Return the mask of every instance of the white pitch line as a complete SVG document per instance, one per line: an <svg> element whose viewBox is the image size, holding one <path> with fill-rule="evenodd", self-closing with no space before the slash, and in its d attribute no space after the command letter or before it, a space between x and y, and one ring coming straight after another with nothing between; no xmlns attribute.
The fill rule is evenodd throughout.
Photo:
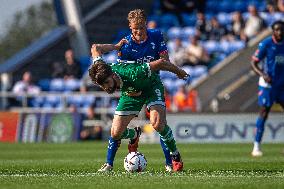
<svg viewBox="0 0 284 189"><path fill-rule="evenodd" d="M138 174L132 174L125 172L124 172L117 174L115 172L111 173L101 173L96 172L92 173L73 174L67 173L60 174L46 173L42 173L34 174L30 173L24 174L0 174L0 177L84 177L103 176L107 176L112 177L110 176L116 177L114 176L122 177L120 176L130 175L134 177L137 176L152 176L160 177L162 176L175 178L173 177L182 178L202 178L206 177L211 178L284 178L284 174L282 173L278 174L266 175L252 175L254 174L242 175L243 174L238 175L228 174L229 175L219 174L197 174L191 173L187 175L172 174L164 173L166 174L160 173L152 173L146 172Z"/></svg>

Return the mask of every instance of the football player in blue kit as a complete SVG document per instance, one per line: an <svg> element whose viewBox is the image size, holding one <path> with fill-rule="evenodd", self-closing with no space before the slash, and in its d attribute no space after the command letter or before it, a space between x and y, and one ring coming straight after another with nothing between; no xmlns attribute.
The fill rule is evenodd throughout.
<svg viewBox="0 0 284 189"><path fill-rule="evenodd" d="M284 21L277 21L272 24L272 36L268 37L259 43L258 49L257 49L252 58L251 64L254 71L260 76L259 80L258 103L260 107L259 115L256 121L256 129L254 145L253 150L251 154L255 157L263 156L260 146L264 130L264 126L271 108L274 103L279 103L284 110ZM259 67L259 63L264 59L262 68Z"/></svg>
<svg viewBox="0 0 284 189"><path fill-rule="evenodd" d="M146 22L147 22L146 17L144 11L140 9L136 9L129 12L128 17L129 27L132 33L124 38L129 42L123 45L120 49L118 53L118 61L123 62L127 61L127 62L131 61L136 62L150 62L154 60L158 60L159 58L163 58L169 60L168 50L162 34L160 30L154 29L147 29ZM172 172L172 160L170 155L170 151L166 147L166 146L162 140L160 139L161 146L163 150L165 157L166 161L165 167L167 171ZM152 114L155 115L162 114L158 109L156 112L152 111ZM155 119L160 116L151 116Z"/></svg>
<svg viewBox="0 0 284 189"><path fill-rule="evenodd" d="M138 63L149 62L157 60L161 58L169 61L168 50L162 34L160 30L154 29L147 29L147 23L146 16L143 10L139 9L131 10L128 15L129 27L132 33L123 39L116 45L106 44L97 45L97 48L101 48L100 49L103 54L112 50L118 50L118 63ZM165 168L167 172L176 171L182 171L182 162L174 161L173 156L167 148L164 141L160 137L160 142L165 156L166 162ZM158 106L150 111L150 122L159 121L161 124L164 120L163 116L165 113L165 108L161 106ZM107 170L107 167L102 167L99 171L105 171L101 169ZM131 151L131 145L132 141L130 141L129 147L129 151ZM114 158L115 154L111 155L107 155ZM180 157L175 158L180 160ZM138 145L136 140L136 145ZM179 156L179 154L176 155Z"/></svg>
<svg viewBox="0 0 284 189"><path fill-rule="evenodd" d="M136 9L129 12L128 17L129 27L132 33L124 38L129 42L123 45L120 49L118 53L118 61L121 62L139 62L137 63L150 62L161 58L169 60L168 52L166 44L164 40L163 35L160 30L154 29L147 29L147 24L146 16L143 10L139 9ZM160 142L166 159L165 166L166 171L171 172L173 167L171 158L170 153L162 139L160 137ZM150 112L150 113L154 114L149 118L159 119L159 115L166 110L159 110Z"/></svg>

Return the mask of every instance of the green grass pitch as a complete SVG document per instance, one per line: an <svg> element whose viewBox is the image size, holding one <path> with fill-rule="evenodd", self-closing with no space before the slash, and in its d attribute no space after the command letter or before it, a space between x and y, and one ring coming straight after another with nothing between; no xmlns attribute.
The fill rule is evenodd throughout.
<svg viewBox="0 0 284 189"><path fill-rule="evenodd" d="M123 143L117 154L114 171L110 173L100 173L96 172L105 159L107 143L99 142L88 142L84 143L50 144L45 143L39 144L14 144L0 143L0 189L52 189L50 188L67 189L109 189L113 188L130 189L138 189L142 188L149 189L203 189L208 188L221 189L225 188L232 189L248 189L252 188L259 189L284 189L284 156L283 152L284 148L284 144L263 144L264 157L259 158L253 158L249 155L253 144L178 144L185 166L184 172L171 174L164 171L164 159L161 148L158 144L141 144L139 150L144 153L148 161L147 172L131 174L125 172L123 168L123 159L127 153L127 145Z"/></svg>

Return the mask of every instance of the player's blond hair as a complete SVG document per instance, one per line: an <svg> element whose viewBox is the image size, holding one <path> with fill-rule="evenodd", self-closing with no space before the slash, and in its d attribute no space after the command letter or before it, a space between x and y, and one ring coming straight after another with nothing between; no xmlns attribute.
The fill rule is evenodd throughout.
<svg viewBox="0 0 284 189"><path fill-rule="evenodd" d="M139 9L135 9L133 10L128 13L128 17L127 18L129 22L130 23L145 24L146 22L146 15L144 11L145 10Z"/></svg>

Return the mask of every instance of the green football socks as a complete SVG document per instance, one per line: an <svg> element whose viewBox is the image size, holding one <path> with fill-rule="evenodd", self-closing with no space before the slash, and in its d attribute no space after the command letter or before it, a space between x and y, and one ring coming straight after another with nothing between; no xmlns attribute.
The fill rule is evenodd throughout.
<svg viewBox="0 0 284 189"><path fill-rule="evenodd" d="M123 133L121 137L121 139L132 139L136 137L136 131L134 129L130 128L126 128L126 129Z"/></svg>
<svg viewBox="0 0 284 189"><path fill-rule="evenodd" d="M160 134L158 135L160 135L162 140L163 140L170 152L175 152L177 150L176 143L175 138L174 140L173 134L171 128L167 125L165 125L165 127L163 131L158 133Z"/></svg>

